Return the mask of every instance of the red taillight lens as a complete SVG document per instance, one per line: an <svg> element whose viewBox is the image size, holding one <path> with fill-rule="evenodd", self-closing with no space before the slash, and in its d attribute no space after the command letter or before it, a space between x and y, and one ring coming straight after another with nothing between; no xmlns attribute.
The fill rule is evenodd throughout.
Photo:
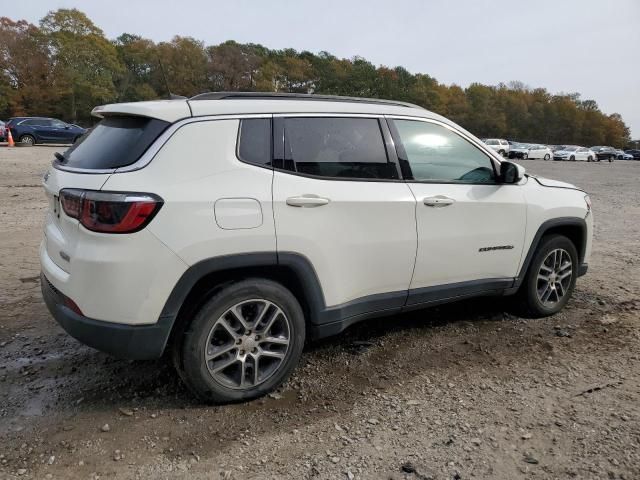
<svg viewBox="0 0 640 480"><path fill-rule="evenodd" d="M91 231L103 233L132 233L140 230L145 227L158 212L163 203L161 199L155 195L143 193L108 192L88 191L73 189L66 189L61 191L60 196L62 206L66 214L73 218L77 218L84 227Z"/></svg>
<svg viewBox="0 0 640 480"><path fill-rule="evenodd" d="M80 211L82 199L82 190L62 190L60 193L60 202L65 213L69 216L73 218L79 218Z"/></svg>

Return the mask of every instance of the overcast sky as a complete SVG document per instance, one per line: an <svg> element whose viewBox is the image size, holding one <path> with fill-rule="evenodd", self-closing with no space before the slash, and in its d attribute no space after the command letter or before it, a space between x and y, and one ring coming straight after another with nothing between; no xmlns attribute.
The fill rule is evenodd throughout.
<svg viewBox="0 0 640 480"><path fill-rule="evenodd" d="M229 39L262 44L270 48L292 48L317 52L325 50L339 57L362 56L377 65L403 66L412 72L427 73L443 83L465 86L473 82L489 84L519 80L531 87L544 87L553 92L580 92L583 99L594 99L606 114L619 112L631 128L633 138L640 138L640 0L324 0L319 1L255 0L218 1L208 0L0 0L0 14L37 23L49 10L76 7L83 11L112 39L125 32L138 34L156 41L168 40L175 34L194 37L208 44L216 44Z"/></svg>

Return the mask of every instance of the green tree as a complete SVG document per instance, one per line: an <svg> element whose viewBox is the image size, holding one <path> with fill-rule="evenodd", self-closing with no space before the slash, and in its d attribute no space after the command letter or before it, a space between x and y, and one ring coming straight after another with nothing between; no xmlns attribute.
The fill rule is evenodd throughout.
<svg viewBox="0 0 640 480"><path fill-rule="evenodd" d="M60 114L74 122L78 120L80 111L82 118L86 119L93 106L114 99L116 95L113 78L121 73L121 67L114 45L105 38L103 32L83 13L76 9L61 9L50 13L41 20L40 25L41 31L48 37L54 74L54 88L62 96Z"/></svg>
<svg viewBox="0 0 640 480"><path fill-rule="evenodd" d="M158 59L155 45L152 41L139 36L125 33L119 36L114 43L119 61L123 67L122 74L116 79L117 101L137 101L154 99L159 96L153 85L153 71L158 68Z"/></svg>

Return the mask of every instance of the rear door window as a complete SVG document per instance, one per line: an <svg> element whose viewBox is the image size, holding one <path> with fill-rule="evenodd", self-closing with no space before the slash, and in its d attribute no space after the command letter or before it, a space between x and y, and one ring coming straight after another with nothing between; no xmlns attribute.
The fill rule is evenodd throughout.
<svg viewBox="0 0 640 480"><path fill-rule="evenodd" d="M271 166L271 160L272 154L271 141L272 137L271 130L271 119L267 118L257 118L255 119L242 119L240 125L237 154L239 159L245 162L261 166Z"/></svg>
<svg viewBox="0 0 640 480"><path fill-rule="evenodd" d="M56 163L67 167L87 169L113 169L127 166L136 162L158 137L171 123L146 117L128 116L116 116L114 117L107 117L100 121L91 131L64 153L65 161L56 160Z"/></svg>
<svg viewBox="0 0 640 480"><path fill-rule="evenodd" d="M292 117L284 119L285 138L284 149L285 165L287 169L303 174L335 179L362 179L366 180L385 179L397 179L399 175L395 164L389 162L378 118L318 117Z"/></svg>

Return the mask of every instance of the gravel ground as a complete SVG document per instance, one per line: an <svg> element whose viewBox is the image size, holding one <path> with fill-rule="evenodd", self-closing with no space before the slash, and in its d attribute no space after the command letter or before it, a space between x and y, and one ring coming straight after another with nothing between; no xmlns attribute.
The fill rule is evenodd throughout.
<svg viewBox="0 0 640 480"><path fill-rule="evenodd" d="M579 280L573 299L562 313L544 320L526 320L504 313L502 299L482 299L361 323L341 336L308 346L296 374L277 393L250 403L219 407L199 406L179 382L168 361L132 362L117 360L79 344L64 333L50 317L39 295L37 248L46 204L39 179L52 157L55 147L0 149L0 478L173 478L208 479L283 478L346 479L589 478L640 479L640 231L640 162L580 163L525 161L521 164L534 173L575 183L591 193L596 221L594 248L589 274Z"/></svg>

